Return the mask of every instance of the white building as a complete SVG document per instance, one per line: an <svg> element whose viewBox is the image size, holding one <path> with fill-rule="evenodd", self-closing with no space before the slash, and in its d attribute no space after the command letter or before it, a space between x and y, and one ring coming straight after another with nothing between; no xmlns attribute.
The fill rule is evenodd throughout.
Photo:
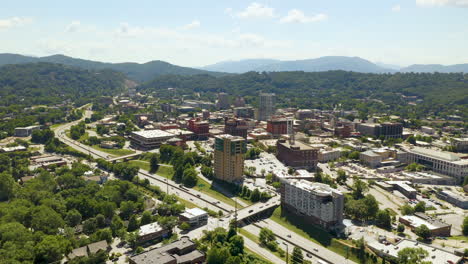
<svg viewBox="0 0 468 264"><path fill-rule="evenodd" d="M380 256L390 257L397 258L399 251L405 248L422 248L430 254L422 261L428 261L433 264L446 264L451 263L456 264L462 262L462 257L456 255L451 251L439 248L426 244L420 242L404 239L395 244L391 244L387 245L375 241L368 244L369 247Z"/></svg>
<svg viewBox="0 0 468 264"><path fill-rule="evenodd" d="M452 146L454 146L457 151L467 151L468 149L468 138L453 138L452 141Z"/></svg>
<svg viewBox="0 0 468 264"><path fill-rule="evenodd" d="M162 130L156 129L155 130L137 131L131 133L130 137L131 145L139 149L147 150L157 148L167 140L176 136L171 133Z"/></svg>
<svg viewBox="0 0 468 264"><path fill-rule="evenodd" d="M193 208L189 209L186 209L185 212L180 215L180 219L182 222L186 222L190 224L192 226L199 226L207 224L208 218L208 213L205 211L201 209L197 208Z"/></svg>
<svg viewBox="0 0 468 264"><path fill-rule="evenodd" d="M458 183L459 182L463 181L464 177L468 175L468 159L463 159L459 156L454 153L434 150L425 148L418 147L414 147L407 150L408 154L406 158L406 163L413 163L415 162L424 165L435 172L436 172L457 178Z"/></svg>
<svg viewBox="0 0 468 264"><path fill-rule="evenodd" d="M426 126L422 126L421 128L421 132L423 132L423 133L431 135L435 133L435 129L431 127Z"/></svg>
<svg viewBox="0 0 468 264"><path fill-rule="evenodd" d="M318 157L318 161L323 163L326 162L335 160L341 157L341 149L325 148L327 149L323 149L319 150Z"/></svg>
<svg viewBox="0 0 468 264"><path fill-rule="evenodd" d="M281 183L281 197L282 207L304 218L312 223L320 225L325 228L329 229L343 225L342 224L343 217L344 197L340 191L332 188L328 185L320 183L311 182L304 180L294 180L280 179Z"/></svg>

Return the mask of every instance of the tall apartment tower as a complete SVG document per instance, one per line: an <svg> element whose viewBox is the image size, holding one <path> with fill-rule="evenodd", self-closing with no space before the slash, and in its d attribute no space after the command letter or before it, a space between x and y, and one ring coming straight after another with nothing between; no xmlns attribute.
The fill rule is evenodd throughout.
<svg viewBox="0 0 468 264"><path fill-rule="evenodd" d="M226 93L218 93L218 96L217 105L216 105L218 109L226 109L230 107L228 94Z"/></svg>
<svg viewBox="0 0 468 264"><path fill-rule="evenodd" d="M258 119L258 120L265 121L269 119L275 112L276 97L274 93L261 93L259 98Z"/></svg>
<svg viewBox="0 0 468 264"><path fill-rule="evenodd" d="M244 168L244 155L246 152L246 143L245 139L241 137L224 134L225 135L220 135L215 138L214 151L214 176L215 178L229 182L232 182L242 180L243 176Z"/></svg>

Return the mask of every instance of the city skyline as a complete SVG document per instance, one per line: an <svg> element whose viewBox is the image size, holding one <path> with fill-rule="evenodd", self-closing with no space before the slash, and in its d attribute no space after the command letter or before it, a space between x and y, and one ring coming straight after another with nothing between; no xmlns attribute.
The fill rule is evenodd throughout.
<svg viewBox="0 0 468 264"><path fill-rule="evenodd" d="M194 67L208 65L221 61L254 58L269 58L285 60L309 59L324 56L358 56L371 61L405 66L412 64L455 64L468 62L467 44L468 22L465 18L468 5L468 1L436 0L363 1L358 4L343 1L331 3L323 2L290 1L286 3L278 1L243 1L223 3L206 0L203 4L192 2L165 2L164 6L150 1L140 1L138 5L124 1L117 1L112 4L83 1L78 4L45 1L38 3L31 1L27 4L5 3L0 13L0 32L4 37L0 52L39 56L59 54L86 59L109 62L145 62L153 60L163 60L177 65Z"/></svg>

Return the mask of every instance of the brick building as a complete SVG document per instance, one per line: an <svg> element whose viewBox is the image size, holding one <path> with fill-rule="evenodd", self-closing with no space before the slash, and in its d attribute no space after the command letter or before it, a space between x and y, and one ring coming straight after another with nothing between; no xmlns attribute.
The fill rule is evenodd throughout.
<svg viewBox="0 0 468 264"><path fill-rule="evenodd" d="M205 138L209 136L209 122L201 120L200 118L196 118L188 121L188 129L193 132L199 137L197 138Z"/></svg>
<svg viewBox="0 0 468 264"><path fill-rule="evenodd" d="M293 144L283 139L277 141L277 158L282 162L289 166L296 168L315 169L317 165L318 161L318 149L310 146L301 142L297 141Z"/></svg>
<svg viewBox="0 0 468 264"><path fill-rule="evenodd" d="M288 125L288 120L285 118L272 118L267 121L267 132L271 133L274 137L278 137L283 134L287 134L288 133L287 129Z"/></svg>
<svg viewBox="0 0 468 264"><path fill-rule="evenodd" d="M247 138L247 132L248 128L247 124L244 119L230 118L225 118L224 134L225 133L234 136L239 136L245 138Z"/></svg>

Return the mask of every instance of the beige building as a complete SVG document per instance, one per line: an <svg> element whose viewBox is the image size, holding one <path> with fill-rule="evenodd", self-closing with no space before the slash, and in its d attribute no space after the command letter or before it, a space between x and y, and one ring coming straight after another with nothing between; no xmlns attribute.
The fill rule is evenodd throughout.
<svg viewBox="0 0 468 264"><path fill-rule="evenodd" d="M241 137L224 134L225 135L220 135L215 138L214 150L214 172L215 178L226 181L230 182L242 180L243 176L244 168L244 155L246 152L246 143L245 139Z"/></svg>
<svg viewBox="0 0 468 264"><path fill-rule="evenodd" d="M344 205L344 195L339 191L330 187L329 185L303 180L295 180L281 179L281 202L283 208L310 222L321 226L327 229L332 229L342 226Z"/></svg>

